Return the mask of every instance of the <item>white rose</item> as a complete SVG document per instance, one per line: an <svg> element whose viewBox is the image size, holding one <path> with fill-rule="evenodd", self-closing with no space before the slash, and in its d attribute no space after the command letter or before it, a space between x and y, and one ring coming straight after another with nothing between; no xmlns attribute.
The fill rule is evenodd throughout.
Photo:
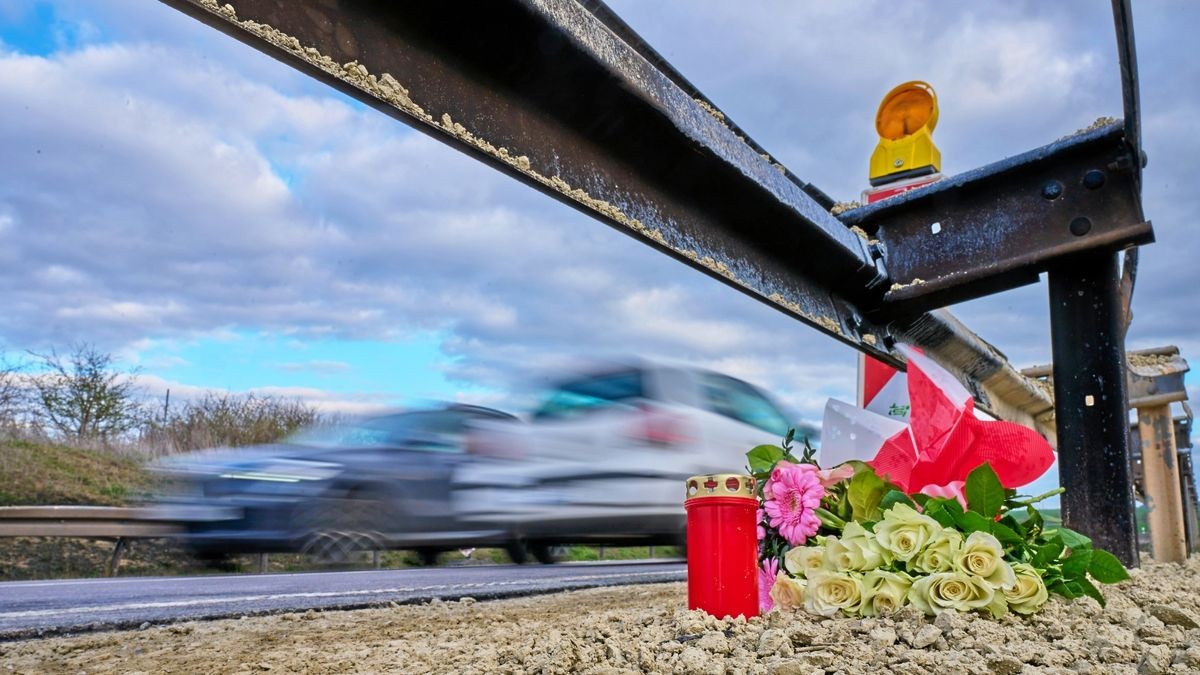
<svg viewBox="0 0 1200 675"><path fill-rule="evenodd" d="M1012 587L1003 591L1009 608L1020 614L1031 614L1037 612L1047 600L1048 594L1042 577L1031 565L1024 563L1019 563L1012 566L1016 581Z"/></svg>
<svg viewBox="0 0 1200 675"><path fill-rule="evenodd" d="M881 549L874 539L874 535L866 530L860 523L852 521L846 524L841 537L828 537L825 544L824 567L837 571L867 571L878 567L884 562Z"/></svg>
<svg viewBox="0 0 1200 675"><path fill-rule="evenodd" d="M986 581L976 576L954 571L933 574L919 578L911 586L908 596L909 602L928 615L938 614L949 609L964 611L986 608L993 603L996 592Z"/></svg>
<svg viewBox="0 0 1200 675"><path fill-rule="evenodd" d="M977 531L970 534L955 558L955 565L959 571L981 577L994 588L1011 588L1016 582L1014 573L1010 565L1004 559L1003 549L999 541L991 534Z"/></svg>
<svg viewBox="0 0 1200 675"><path fill-rule="evenodd" d="M911 577L904 573L892 572L877 569L869 572L863 577L863 586L864 590L861 608L861 613L866 616L876 616L882 614L894 613L902 607L905 603L908 592L913 582Z"/></svg>
<svg viewBox="0 0 1200 675"><path fill-rule="evenodd" d="M885 512L882 520L877 523L874 528L876 540L882 548L891 553L895 559L907 562L920 553L928 543L943 527L935 520L917 512L907 504L897 503Z"/></svg>
<svg viewBox="0 0 1200 675"><path fill-rule="evenodd" d="M805 591L805 608L811 613L827 616L832 616L840 611L852 616L859 611L862 600L863 589L861 580L852 574L835 572L822 569L813 572L809 578Z"/></svg>
<svg viewBox="0 0 1200 675"><path fill-rule="evenodd" d="M784 567L791 574L798 577L807 577L809 573L821 568L826 546L810 545L793 547L784 556Z"/></svg>
<svg viewBox="0 0 1200 675"><path fill-rule="evenodd" d="M963 537L960 531L950 528L942 528L927 544L924 550L912 559L909 563L909 569L926 574L949 571L954 567L956 557L961 549L963 542Z"/></svg>
<svg viewBox="0 0 1200 675"><path fill-rule="evenodd" d="M793 578L783 572L777 574L776 580L770 592L770 596L774 603L774 607L782 611L792 611L804 607L805 601L805 580Z"/></svg>

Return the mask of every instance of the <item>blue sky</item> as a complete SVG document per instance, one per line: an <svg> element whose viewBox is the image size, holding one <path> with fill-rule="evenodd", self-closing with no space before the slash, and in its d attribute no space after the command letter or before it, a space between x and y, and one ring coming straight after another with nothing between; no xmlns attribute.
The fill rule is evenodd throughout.
<svg viewBox="0 0 1200 675"><path fill-rule="evenodd" d="M213 388L293 394L333 409L359 410L435 398L512 405L511 387L579 358L629 353L686 360L742 377L768 389L806 421L817 421L829 396L854 400L854 352L730 290L162 5L141 0L0 1L0 146L12 160L0 167L0 289L10 308L0 314L0 345L10 356L87 340L139 367L148 396ZM1038 146L1121 110L1109 4L1098 0L941 5L934 15L923 2L801 3L642 2L615 0L611 5L746 131L795 173L840 199L854 199L865 185L877 99L899 81L925 78L938 89L942 116L935 136L950 174ZM1182 309L1198 305L1195 157L1200 155L1200 65L1190 53L1188 26L1200 25L1200 4L1138 2L1137 24L1147 148L1146 208L1160 242L1144 250L1130 348L1177 343L1188 357L1200 351L1200 317ZM1040 284L952 308L965 322L1023 367L1050 359L1045 285Z"/></svg>

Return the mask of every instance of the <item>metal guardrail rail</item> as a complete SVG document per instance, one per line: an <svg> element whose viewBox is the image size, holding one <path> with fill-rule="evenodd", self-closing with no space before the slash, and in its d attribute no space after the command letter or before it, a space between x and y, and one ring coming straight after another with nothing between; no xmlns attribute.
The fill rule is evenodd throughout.
<svg viewBox="0 0 1200 675"><path fill-rule="evenodd" d="M599 0L498 0L449 9L444 3L301 0L162 0L163 2L813 327L820 332L888 363L904 365L891 347L900 339L924 347L966 379L985 409L1039 426L1046 396L1007 365L1001 355L947 317L928 313L938 307L1028 284L1048 272L1057 405L1056 423L1065 520L1132 565L1137 561L1125 412L1122 310L1117 281L1117 252L1153 241L1153 231L1142 214L1140 112L1130 1L1113 0L1125 119L834 218L827 196L783 167ZM1085 350L1077 343L1081 334L1094 338Z"/></svg>
<svg viewBox="0 0 1200 675"><path fill-rule="evenodd" d="M114 576L130 540L172 537L184 533L186 521L219 520L236 516L236 510L205 507L189 508L83 506L64 505L60 506L14 506L0 507L0 537L63 537L115 541L114 549L105 567L105 576Z"/></svg>

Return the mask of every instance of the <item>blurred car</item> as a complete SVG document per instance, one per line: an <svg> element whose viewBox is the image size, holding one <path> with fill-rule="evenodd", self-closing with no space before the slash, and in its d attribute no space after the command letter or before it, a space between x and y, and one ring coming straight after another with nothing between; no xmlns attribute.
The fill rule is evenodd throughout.
<svg viewBox="0 0 1200 675"><path fill-rule="evenodd" d="M681 544L684 532L683 485L687 477L706 472L739 472L745 464L744 453L755 445L779 442L792 424L767 394L742 380L699 368L640 362L610 366L559 380L525 425L478 422L469 433L468 446L473 454L490 460L462 465L455 478L455 507L460 516L482 528L499 527L511 534L510 555L519 561L526 550L541 562L552 562L556 546L568 543L615 545Z"/></svg>
<svg viewBox="0 0 1200 675"><path fill-rule="evenodd" d="M503 532L465 530L453 513L449 487L454 471L465 460L464 435L468 424L480 420L515 422L515 417L495 409L465 405L452 405L442 408L377 416L342 424L305 429L277 444L201 452L171 457L155 467L171 478L177 490L163 499L177 505L236 507L241 516L235 519L191 523L185 541L201 557L219 557L229 553L295 551L311 553L329 560L343 559L354 550L414 549L429 563L442 550L498 541Z"/></svg>

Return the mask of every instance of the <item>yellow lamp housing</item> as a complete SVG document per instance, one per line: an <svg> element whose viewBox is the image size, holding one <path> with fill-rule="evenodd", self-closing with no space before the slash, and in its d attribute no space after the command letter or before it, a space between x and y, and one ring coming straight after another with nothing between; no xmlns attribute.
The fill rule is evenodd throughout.
<svg viewBox="0 0 1200 675"><path fill-rule="evenodd" d="M869 178L872 187L900 180L940 172L941 154L934 144L931 135L938 120L938 108L936 94L930 85L921 81L910 81L893 88L882 100L876 115L876 127L880 140L871 158Z"/></svg>

